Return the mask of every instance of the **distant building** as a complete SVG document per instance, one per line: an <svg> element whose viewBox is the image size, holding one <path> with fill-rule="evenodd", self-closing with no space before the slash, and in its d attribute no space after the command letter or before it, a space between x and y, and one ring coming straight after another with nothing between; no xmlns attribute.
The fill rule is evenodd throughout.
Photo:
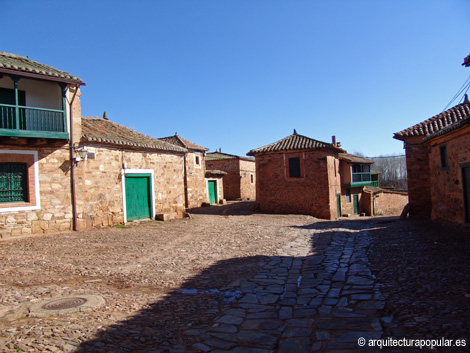
<svg viewBox="0 0 470 353"><path fill-rule="evenodd" d="M206 169L211 170L217 170L224 171L226 174L223 179L223 190L225 199L230 200L256 200L256 175L255 160L252 158L243 157L215 151L217 152L206 153Z"/></svg>
<svg viewBox="0 0 470 353"><path fill-rule="evenodd" d="M325 219L335 219L342 216L364 213L370 215L374 213L374 190L366 190L365 187L378 186L378 182L372 179L371 166L374 162L368 159L350 154L341 148L334 136L332 143L323 142L298 134L295 130L293 134L269 145L251 150L248 155L255 157L257 181L256 185L257 201L262 212L281 213L306 214Z"/></svg>
<svg viewBox="0 0 470 353"><path fill-rule="evenodd" d="M186 208L200 207L203 203L208 202L208 191L207 182L205 178L206 171L205 166L205 154L208 149L198 145L183 138L176 133L174 136L160 138L160 140L185 148L188 151L185 156L185 167L184 171L185 189L185 202Z"/></svg>

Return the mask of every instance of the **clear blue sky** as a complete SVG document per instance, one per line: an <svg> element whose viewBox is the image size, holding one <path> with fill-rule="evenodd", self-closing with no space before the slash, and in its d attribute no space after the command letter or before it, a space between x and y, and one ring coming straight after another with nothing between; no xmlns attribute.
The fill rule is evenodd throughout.
<svg viewBox="0 0 470 353"><path fill-rule="evenodd" d="M65 1L1 0L0 51L19 54L79 76L88 85L82 88L82 114L100 116L107 110L109 119L155 137L169 136L176 132L185 138L213 150L221 147L223 152L244 155L250 150L276 141L292 133L294 128L302 134L328 143L335 134L346 150L372 156L403 153L402 144L392 138L394 133L441 112L470 75L470 69L460 65L470 52L470 0L373 0L315 1L239 0L143 1L95 0Z"/></svg>

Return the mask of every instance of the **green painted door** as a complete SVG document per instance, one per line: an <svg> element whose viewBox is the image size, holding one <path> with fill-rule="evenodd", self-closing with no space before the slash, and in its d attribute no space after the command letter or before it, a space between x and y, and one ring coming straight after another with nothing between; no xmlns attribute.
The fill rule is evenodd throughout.
<svg viewBox="0 0 470 353"><path fill-rule="evenodd" d="M151 174L129 174L125 176L126 209L127 221L131 221L139 219L151 218L152 203L151 200Z"/></svg>
<svg viewBox="0 0 470 353"><path fill-rule="evenodd" d="M216 181L208 181L208 185L209 201L210 204L215 204L216 202Z"/></svg>
<svg viewBox="0 0 470 353"><path fill-rule="evenodd" d="M354 210L354 214L358 214L359 212L359 196L360 195L357 194L353 195Z"/></svg>
<svg viewBox="0 0 470 353"><path fill-rule="evenodd" d="M337 217L341 217L341 194L337 194L336 196L337 200Z"/></svg>

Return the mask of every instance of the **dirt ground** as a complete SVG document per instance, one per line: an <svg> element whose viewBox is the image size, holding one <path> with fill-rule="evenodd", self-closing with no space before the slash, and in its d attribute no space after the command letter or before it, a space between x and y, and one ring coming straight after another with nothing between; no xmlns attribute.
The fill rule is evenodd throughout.
<svg viewBox="0 0 470 353"><path fill-rule="evenodd" d="M0 248L0 262L9 265L0 267L1 285L32 286L68 283L99 277L115 288L143 287L164 292L169 288L180 286L184 281L221 260L261 255L266 256L274 255L279 246L296 237L298 230L291 227L312 223L315 219L309 216L297 215L270 215L250 214L251 202L241 202L222 207L210 207L193 210L191 219L177 220L168 222L150 221L131 224L127 227L118 227L87 232L72 232L60 235L37 236L2 242ZM224 281L230 280L234 270L228 267L224 274Z"/></svg>
<svg viewBox="0 0 470 353"><path fill-rule="evenodd" d="M226 205L196 209L191 212L191 218L166 222L150 221L135 223L125 227L22 238L0 241L0 347L6 352L73 352L82 344L155 303L161 303L162 322L159 333L167 343L181 330L175 320L181 317L181 326L192 325L192 321L184 317L189 312L194 312L194 320L199 320L195 302L164 301L175 288L222 288L232 282L251 277L269 258L278 254L280 249L300 238L307 240L312 236L311 224L317 224L314 228L334 231L354 224L351 229L366 229L371 236L370 259L377 277L382 284L388 301L383 315L394 319L387 334L409 337L468 337L470 330L470 231L460 228L441 227L431 223L404 221L378 218L345 220L337 222L325 222L306 215L268 215L250 212L254 203L239 202ZM90 313L44 318L33 318L27 315L29 306L45 299L78 294L99 294L107 302L104 307ZM207 313L214 304L209 297L197 305L206 305ZM226 263L231 266L217 265Z"/></svg>

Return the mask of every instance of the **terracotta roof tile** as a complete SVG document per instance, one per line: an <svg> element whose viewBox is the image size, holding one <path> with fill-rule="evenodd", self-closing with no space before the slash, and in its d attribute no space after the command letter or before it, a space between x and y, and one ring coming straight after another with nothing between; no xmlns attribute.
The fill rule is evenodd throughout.
<svg viewBox="0 0 470 353"><path fill-rule="evenodd" d="M208 148L203 147L193 143L183 138L176 133L174 136L159 138L159 140L167 142L187 149L200 151L205 152L203 151L208 151Z"/></svg>
<svg viewBox="0 0 470 353"><path fill-rule="evenodd" d="M345 151L332 144L316 140L299 134L294 130L294 134L288 136L280 140L268 145L259 148L253 149L246 155L254 155L258 153L276 152L285 151L290 151L307 150L327 148L335 149L339 152L343 152Z"/></svg>
<svg viewBox="0 0 470 353"><path fill-rule="evenodd" d="M345 160L351 163L370 164L376 163L375 162L366 158L362 157L347 153L339 153L339 158L343 160Z"/></svg>
<svg viewBox="0 0 470 353"><path fill-rule="evenodd" d="M248 157L244 157L230 154L219 152L215 152L207 153L206 156L206 161L224 160L235 159L239 159L247 161L256 161L252 158Z"/></svg>
<svg viewBox="0 0 470 353"><path fill-rule="evenodd" d="M160 140L140 133L129 128L100 117L92 117L82 116L82 140L100 144L124 146L134 148L178 152L183 153L188 151L186 149Z"/></svg>
<svg viewBox="0 0 470 353"><path fill-rule="evenodd" d="M470 103L467 98L464 103L455 106L418 124L412 126L394 134L394 139L402 140L408 137L420 136L425 137L437 134L442 131L447 130L453 126L465 120L470 118Z"/></svg>
<svg viewBox="0 0 470 353"><path fill-rule="evenodd" d="M75 83L84 84L81 79L75 76L63 71L59 70L47 65L45 65L29 59L29 58L14 54L4 52L0 52L0 69L19 71L18 75L21 75L21 72L49 77L55 80L60 81L70 82L70 81Z"/></svg>

